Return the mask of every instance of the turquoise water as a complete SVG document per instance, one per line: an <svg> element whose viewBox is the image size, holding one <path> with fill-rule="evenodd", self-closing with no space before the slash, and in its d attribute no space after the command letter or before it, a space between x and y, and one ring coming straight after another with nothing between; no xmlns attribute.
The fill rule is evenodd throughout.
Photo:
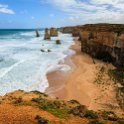
<svg viewBox="0 0 124 124"><path fill-rule="evenodd" d="M51 71L60 69L64 71L67 71L71 68L67 65L63 64L62 65L63 59L69 55L73 54L73 51L69 50L69 48L73 43L73 39L71 35L69 34L65 34L59 33L59 36L57 37L52 38L51 41L44 41L44 33L43 29L39 30L40 35L39 39L35 37L35 30L31 29L12 29L14 30L8 29L1 29L0 32L0 95L4 95L5 93L20 89L22 90L29 91L38 90L44 92L45 90L49 85L48 80L47 82L46 74ZM62 44L60 45L56 45L55 42L56 39L61 39ZM42 48L46 52L40 52ZM48 50L50 48L51 52L47 52ZM61 64L57 64L60 63L61 62Z"/></svg>

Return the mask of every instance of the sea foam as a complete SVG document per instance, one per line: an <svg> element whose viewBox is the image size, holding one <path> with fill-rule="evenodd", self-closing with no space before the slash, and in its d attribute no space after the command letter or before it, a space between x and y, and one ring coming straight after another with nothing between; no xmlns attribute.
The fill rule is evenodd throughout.
<svg viewBox="0 0 124 124"><path fill-rule="evenodd" d="M43 40L44 31L40 31L41 37L37 38L35 38L35 32L33 31L31 32L20 32L16 34L3 36L0 36L0 95L3 95L9 92L20 89L22 90L29 91L37 90L42 92L46 91L45 90L49 85L48 81L46 77L46 74L55 70L69 71L71 69L68 65L60 63L60 61L63 61L66 57L71 55L75 53L71 50L69 48L73 43L73 39L71 35L69 34L65 34L59 33L59 36L57 37L52 38L51 41L47 41ZM58 39L60 39L62 44L58 45L54 42ZM46 52L40 52L42 48ZM51 52L47 52L49 48L50 51L51 49Z"/></svg>

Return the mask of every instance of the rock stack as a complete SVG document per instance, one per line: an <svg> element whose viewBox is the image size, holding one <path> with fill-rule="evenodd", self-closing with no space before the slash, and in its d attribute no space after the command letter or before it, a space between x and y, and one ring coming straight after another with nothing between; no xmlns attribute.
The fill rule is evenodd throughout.
<svg viewBox="0 0 124 124"><path fill-rule="evenodd" d="M47 29L46 27L45 32L44 40L50 40L51 39L50 36L50 32L48 28Z"/></svg>
<svg viewBox="0 0 124 124"><path fill-rule="evenodd" d="M51 29L46 28L45 31L45 35L44 40L50 40L52 36L53 37L57 37L58 35L58 30L55 28L49 28Z"/></svg>
<svg viewBox="0 0 124 124"><path fill-rule="evenodd" d="M37 29L36 31L36 37L40 37L40 35Z"/></svg>
<svg viewBox="0 0 124 124"><path fill-rule="evenodd" d="M58 30L55 28L51 28L50 31L50 36L53 37L57 37L58 35Z"/></svg>

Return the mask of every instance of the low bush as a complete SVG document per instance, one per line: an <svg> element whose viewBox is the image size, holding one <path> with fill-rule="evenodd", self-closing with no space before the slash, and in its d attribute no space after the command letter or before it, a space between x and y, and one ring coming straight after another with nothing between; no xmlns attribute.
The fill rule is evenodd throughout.
<svg viewBox="0 0 124 124"><path fill-rule="evenodd" d="M80 117L84 117L92 119L97 119L98 117L97 113L92 111L93 110L87 110L86 106L80 105L78 106L77 106L71 109L70 112L71 114L76 115Z"/></svg>
<svg viewBox="0 0 124 124"><path fill-rule="evenodd" d="M15 98L13 103L15 104L19 104L23 102L23 101L22 97L17 97L19 98Z"/></svg>
<svg viewBox="0 0 124 124"><path fill-rule="evenodd" d="M115 121L119 120L118 119L115 113L111 111L103 111L102 113L102 117L106 120Z"/></svg>
<svg viewBox="0 0 124 124"><path fill-rule="evenodd" d="M81 104L76 100L72 100L68 101L68 103L75 104Z"/></svg>
<svg viewBox="0 0 124 124"><path fill-rule="evenodd" d="M67 119L69 116L69 109L64 107L65 108L61 108L61 103L58 101L50 101L45 99L39 98L33 98L32 101L36 103L37 103L37 104L39 108L49 112L53 114L55 116L63 119Z"/></svg>
<svg viewBox="0 0 124 124"><path fill-rule="evenodd" d="M95 112L91 110L87 110L84 115L84 117L91 119L97 119L98 118L98 114Z"/></svg>
<svg viewBox="0 0 124 124"><path fill-rule="evenodd" d="M48 97L48 95L39 91L31 91L32 93L45 96L46 97Z"/></svg>
<svg viewBox="0 0 124 124"><path fill-rule="evenodd" d="M115 69L113 70L109 70L108 75L109 73L109 75L114 81L118 81L120 83L124 86L124 70L122 69Z"/></svg>
<svg viewBox="0 0 124 124"><path fill-rule="evenodd" d="M38 121L38 124L49 124L49 121L45 118L38 115L34 118Z"/></svg>
<svg viewBox="0 0 124 124"><path fill-rule="evenodd" d="M88 123L90 124L105 124L105 122L98 120L93 120Z"/></svg>

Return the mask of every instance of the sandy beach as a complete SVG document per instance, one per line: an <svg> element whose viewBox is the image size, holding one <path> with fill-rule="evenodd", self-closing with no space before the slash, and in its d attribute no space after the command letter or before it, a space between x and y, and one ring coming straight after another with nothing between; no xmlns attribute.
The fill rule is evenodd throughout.
<svg viewBox="0 0 124 124"><path fill-rule="evenodd" d="M116 87L117 87L113 82L108 75L108 69L111 69L116 68L110 64L105 63L101 61L93 59L93 58L86 54L81 52L80 47L80 41L75 41L75 45L74 45L70 48L72 49L77 53L71 57L69 57L65 59L65 63L71 66L71 71L69 72L56 71L48 74L47 77L49 82L49 86L46 91L47 94L52 97L58 97L59 99L70 100L74 99L78 101L82 104L87 106L90 109L98 111L99 110L111 110L111 109L116 112L121 112L117 103L116 96ZM101 74L102 81L98 82L99 75L102 68L104 68L104 71L102 75Z"/></svg>

